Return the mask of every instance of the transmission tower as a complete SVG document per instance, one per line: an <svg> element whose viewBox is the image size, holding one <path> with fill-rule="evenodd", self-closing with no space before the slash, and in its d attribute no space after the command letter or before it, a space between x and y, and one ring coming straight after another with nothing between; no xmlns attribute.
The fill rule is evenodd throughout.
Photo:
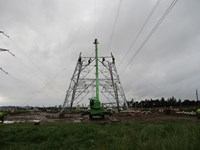
<svg viewBox="0 0 200 150"><path fill-rule="evenodd" d="M65 99L63 105L63 110L67 109L72 110L72 108L84 103L84 104L88 104L89 102L89 98L94 97L95 89L96 85L95 70L95 62L96 58L94 57L85 57L80 54L82 53L80 53L78 58L74 72L72 76L70 84L68 89L66 93ZM110 107L114 108L118 108L118 110L125 109L129 108L128 107L127 102L122 86L116 67L115 59L112 53L111 52L111 56L104 56L98 57L98 61L99 81L99 91L101 96L100 100L104 107L110 108Z"/></svg>

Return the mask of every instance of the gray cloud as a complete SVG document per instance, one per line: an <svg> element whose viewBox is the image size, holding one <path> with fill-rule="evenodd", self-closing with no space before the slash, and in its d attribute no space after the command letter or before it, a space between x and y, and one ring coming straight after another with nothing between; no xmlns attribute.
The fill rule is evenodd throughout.
<svg viewBox="0 0 200 150"><path fill-rule="evenodd" d="M80 52L85 56L89 56L93 55L94 49L93 41L96 36L99 40L100 55L106 55L110 52L113 52L116 59L116 63L127 98L158 98L162 96L169 97L173 96L184 99L195 99L195 89L200 87L199 79L200 69L199 71L200 58L199 46L200 36L200 19L199 0L194 0L190 1L184 0L179 0L173 9L150 39L145 45L140 52L129 65L128 62L149 32L153 27L158 19L166 9L172 0L162 1L146 28L125 60L121 63L122 59L156 1L157 0L144 1L146 0L123 0L112 41L110 50L107 49L119 1L96 0L96 10L95 7L95 1L87 0L84 1L80 0L46 0L42 1L26 0L8 0L6 1L0 0L0 29L9 34L12 40L8 39L1 34L0 47L5 47L10 49L17 57L17 59L5 52L0 52L0 67L9 72L10 76L0 72L0 105L58 105L62 104ZM122 71L124 67L128 67L124 73ZM46 84L45 88L41 89Z"/></svg>

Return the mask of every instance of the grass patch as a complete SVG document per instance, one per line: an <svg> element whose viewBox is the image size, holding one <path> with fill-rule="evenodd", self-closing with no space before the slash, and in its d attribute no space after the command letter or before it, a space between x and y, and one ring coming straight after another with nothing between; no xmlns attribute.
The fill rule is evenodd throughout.
<svg viewBox="0 0 200 150"><path fill-rule="evenodd" d="M149 122L141 122L137 121L135 122L127 122L112 124L101 125L96 123L82 123L78 124L74 123L55 123L43 124L39 126L34 126L34 124L25 124L25 123L5 125L4 124L0 125L0 149L21 149L19 150L28 149L47 149L51 150L58 149L72 149L76 150L93 149L97 150L106 149L121 149L129 149L160 150L162 149L167 150L178 149L182 150L195 149L199 149L200 145L199 139L200 139L200 121L171 121Z"/></svg>

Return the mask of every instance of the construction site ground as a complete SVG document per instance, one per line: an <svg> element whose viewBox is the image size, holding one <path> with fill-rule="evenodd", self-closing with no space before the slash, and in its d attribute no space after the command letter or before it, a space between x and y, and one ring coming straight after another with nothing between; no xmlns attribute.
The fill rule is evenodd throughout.
<svg viewBox="0 0 200 150"><path fill-rule="evenodd" d="M152 113L140 113L142 112L136 113L118 113L111 115L106 115L104 119L98 118L90 120L89 117L90 116L81 116L81 113L72 113L64 114L66 115L62 118L59 118L59 113L36 112L30 112L28 113L19 114L13 115L7 115L4 120L4 123L15 123L26 122L45 123L68 122L80 123L81 122L97 122L102 123L117 122L136 121L159 121L182 120L189 120L193 121L198 119L197 118L196 115L184 114L173 113L169 114L159 113L158 112Z"/></svg>

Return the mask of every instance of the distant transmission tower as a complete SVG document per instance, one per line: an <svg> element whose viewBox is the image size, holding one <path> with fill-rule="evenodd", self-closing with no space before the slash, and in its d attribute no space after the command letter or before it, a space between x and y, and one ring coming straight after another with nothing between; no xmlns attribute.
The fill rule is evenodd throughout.
<svg viewBox="0 0 200 150"><path fill-rule="evenodd" d="M67 90L65 99L63 105L63 110L66 109L72 110L72 108L82 104L89 104L89 98L90 98L95 95L93 94L94 90L96 86L95 77L95 57L82 57L80 52L78 59L74 72L72 76L70 84L68 90ZM115 60L115 59L111 52L111 56L98 57L99 67L98 66L99 74L99 82L100 100L104 107L113 108L118 108L118 110L123 109L121 108L126 109L128 108L126 99L119 76L116 69Z"/></svg>

